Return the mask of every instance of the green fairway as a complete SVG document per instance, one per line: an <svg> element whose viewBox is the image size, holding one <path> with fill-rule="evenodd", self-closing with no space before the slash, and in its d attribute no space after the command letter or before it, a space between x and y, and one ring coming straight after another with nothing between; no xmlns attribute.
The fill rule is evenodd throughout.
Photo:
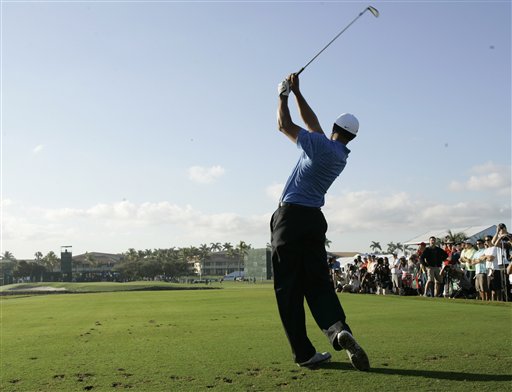
<svg viewBox="0 0 512 392"><path fill-rule="evenodd" d="M471 301L384 296L341 294L341 299L354 333L369 355L372 367L370 373L352 370L344 352L334 352L308 313L309 336L319 351L331 351L333 361L315 370L298 368L291 360L291 353L278 316L271 284L224 283L221 290L139 291L1 297L1 391L112 391L126 389L141 391L189 391L212 390L261 391L287 390L294 391L501 391L510 390L512 385L511 305L507 304L483 304Z"/></svg>

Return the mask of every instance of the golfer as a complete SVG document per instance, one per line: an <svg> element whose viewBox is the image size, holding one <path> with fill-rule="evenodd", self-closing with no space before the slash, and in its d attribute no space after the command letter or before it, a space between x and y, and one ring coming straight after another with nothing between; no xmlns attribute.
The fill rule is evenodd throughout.
<svg viewBox="0 0 512 392"><path fill-rule="evenodd" d="M336 119L330 139L326 137L316 116L300 92L298 75L292 73L288 78L279 84L278 127L300 150L301 155L284 188L278 208L274 213L271 220L271 238L275 293L280 316L296 362L299 366L312 367L330 359L332 355L327 352L319 353L308 339L305 322L304 297L316 322L326 335L336 352L345 349L352 364L357 370L368 370L370 366L367 355L354 339L351 331L345 320L345 314L330 280L325 246L327 223L321 210L327 190L343 170L350 150L345 146L356 136L359 126L358 121L352 114L343 114ZM292 121L288 105L289 91L294 93L300 115L306 126L307 130L297 125Z"/></svg>

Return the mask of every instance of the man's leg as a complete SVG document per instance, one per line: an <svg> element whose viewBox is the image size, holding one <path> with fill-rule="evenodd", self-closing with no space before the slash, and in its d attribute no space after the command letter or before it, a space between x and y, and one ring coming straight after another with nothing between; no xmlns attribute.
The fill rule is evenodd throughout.
<svg viewBox="0 0 512 392"><path fill-rule="evenodd" d="M300 363L305 362L312 358L317 352L307 336L305 321L304 303L303 271L301 263L300 244L293 238L297 236L296 230L297 226L293 218L294 212L284 208L280 208L275 212L271 222L272 232L272 260L274 279L274 288L280 317L292 350L295 362Z"/></svg>

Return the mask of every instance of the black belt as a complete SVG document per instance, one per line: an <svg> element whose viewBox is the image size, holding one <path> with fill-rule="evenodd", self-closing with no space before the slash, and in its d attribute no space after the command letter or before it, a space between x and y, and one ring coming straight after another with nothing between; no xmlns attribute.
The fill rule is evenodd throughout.
<svg viewBox="0 0 512 392"><path fill-rule="evenodd" d="M280 202L279 204L279 208L285 207L294 208L300 208L307 209L320 210L320 207L313 207L296 204L284 202Z"/></svg>

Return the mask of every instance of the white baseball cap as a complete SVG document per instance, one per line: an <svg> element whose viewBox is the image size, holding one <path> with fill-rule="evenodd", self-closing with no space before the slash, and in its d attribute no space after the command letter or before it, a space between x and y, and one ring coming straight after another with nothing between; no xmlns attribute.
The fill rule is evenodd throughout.
<svg viewBox="0 0 512 392"><path fill-rule="evenodd" d="M356 136L359 128L359 122L355 116L349 113L343 113L335 120L335 124L352 134Z"/></svg>

